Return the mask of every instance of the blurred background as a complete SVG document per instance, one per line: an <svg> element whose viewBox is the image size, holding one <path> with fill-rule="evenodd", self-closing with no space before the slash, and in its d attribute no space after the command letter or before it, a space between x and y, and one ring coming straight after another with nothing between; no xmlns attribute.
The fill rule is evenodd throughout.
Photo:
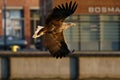
<svg viewBox="0 0 120 80"><path fill-rule="evenodd" d="M55 79L56 80L80 80L78 79L85 80L119 80L120 76L120 68L119 70L120 62L120 51L119 53L120 47L120 0L0 0L0 78L3 80L15 79L36 80L43 80L41 79L51 80ZM75 1L79 4L78 5L77 9L74 14L66 19L65 22L71 22L76 23L76 26L70 28L65 31L64 32L66 43L67 43L70 50L75 49L75 54L72 56L68 56L65 58L60 59L56 59L50 56L49 52L47 50L44 46L42 37L41 37L37 39L33 39L32 36L38 25L44 25L45 19L49 12L56 6L62 4L66 4L64 3L72 1Z"/></svg>

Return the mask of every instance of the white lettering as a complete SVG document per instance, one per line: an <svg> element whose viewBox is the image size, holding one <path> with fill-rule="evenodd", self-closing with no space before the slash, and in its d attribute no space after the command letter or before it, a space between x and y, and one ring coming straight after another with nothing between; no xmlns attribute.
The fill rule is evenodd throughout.
<svg viewBox="0 0 120 80"><path fill-rule="evenodd" d="M95 11L96 13L100 13L101 12L101 8L99 7L95 7Z"/></svg>
<svg viewBox="0 0 120 80"><path fill-rule="evenodd" d="M118 6L115 10L115 12L119 12L120 14L120 8Z"/></svg>
<svg viewBox="0 0 120 80"><path fill-rule="evenodd" d="M106 8L108 9L108 12L114 12L115 7L114 9L114 7L109 8L111 7Z"/></svg>
<svg viewBox="0 0 120 80"><path fill-rule="evenodd" d="M88 7L88 12L91 13L112 13L110 12L115 13L120 13L120 7Z"/></svg>
<svg viewBox="0 0 120 80"><path fill-rule="evenodd" d="M108 12L107 11L106 7L102 7L102 12L104 13Z"/></svg>
<svg viewBox="0 0 120 80"><path fill-rule="evenodd" d="M89 13L94 13L94 8L93 7L89 7L88 9Z"/></svg>

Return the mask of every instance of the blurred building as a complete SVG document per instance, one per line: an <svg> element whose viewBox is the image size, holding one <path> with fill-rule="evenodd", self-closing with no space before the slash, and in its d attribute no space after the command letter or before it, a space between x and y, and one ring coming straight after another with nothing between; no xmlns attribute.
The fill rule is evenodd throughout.
<svg viewBox="0 0 120 80"><path fill-rule="evenodd" d="M64 34L65 34L66 41L68 44L70 48L80 51L78 50L120 50L120 4L119 6L120 0L74 0L72 1L76 1L78 3L78 7L74 15L66 19L66 22L73 22L77 24L76 27L68 28L70 29L66 30ZM6 0L6 10L7 8L6 15L6 27L7 35L13 35L20 38L24 39L24 38L29 42L29 46L30 45L35 43L35 41L32 37L33 33L36 28L36 26L42 24L41 15L46 14L43 16L46 16L49 11L45 10L46 8L47 10L52 3L53 7L63 3L71 1L71 0L43 0L44 4L42 8L41 5L40 0ZM3 35L4 21L3 15L4 5L4 0L0 0L0 35Z"/></svg>

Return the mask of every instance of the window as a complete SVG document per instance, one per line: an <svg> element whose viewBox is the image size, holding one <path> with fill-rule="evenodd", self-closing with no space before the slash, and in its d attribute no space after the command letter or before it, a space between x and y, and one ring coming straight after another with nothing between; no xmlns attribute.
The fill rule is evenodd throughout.
<svg viewBox="0 0 120 80"><path fill-rule="evenodd" d="M23 31L22 29L23 27L23 23L22 14L21 10L7 10L6 13L6 35L9 35L14 36L18 38L22 38L23 37L23 33L22 35ZM4 29L4 18L3 20L3 29ZM3 30L3 31L4 31L4 30Z"/></svg>
<svg viewBox="0 0 120 80"><path fill-rule="evenodd" d="M120 43L119 45L120 41L120 19L119 15L74 15L76 16L72 16L66 19L66 22L72 22L76 23L76 26L74 27L69 28L69 29L64 32L65 36L67 42L69 47L72 49L79 50L77 51L82 50L120 50Z"/></svg>
<svg viewBox="0 0 120 80"><path fill-rule="evenodd" d="M119 31L120 33L119 16L117 15L100 15L100 26L101 30L100 28L101 32L100 34L101 36L101 50L120 50L119 47L120 43L119 45L120 39L120 35Z"/></svg>
<svg viewBox="0 0 120 80"><path fill-rule="evenodd" d="M80 15L80 23L79 21L80 27L79 25L80 29L80 35L81 33L80 40L81 50L98 50L99 49L98 44L99 46L99 16L97 15Z"/></svg>

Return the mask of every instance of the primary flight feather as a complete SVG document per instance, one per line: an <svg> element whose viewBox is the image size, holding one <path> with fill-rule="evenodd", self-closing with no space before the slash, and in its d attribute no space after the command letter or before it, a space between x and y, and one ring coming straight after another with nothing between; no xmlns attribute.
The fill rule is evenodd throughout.
<svg viewBox="0 0 120 80"><path fill-rule="evenodd" d="M63 32L64 30L71 26L73 26L76 24L72 23L65 23L64 21L66 18L74 13L77 7L77 3L75 1L74 4L71 0L70 3L67 3L56 6L58 7L53 8L52 12L49 14L45 21L45 23L44 27L40 26L39 25L33 36L33 38L37 38L43 35L44 39L44 43L45 47L47 47L50 52L54 57L59 58L65 57L66 55L73 52L74 51L70 51L68 48L66 43L65 42Z"/></svg>

